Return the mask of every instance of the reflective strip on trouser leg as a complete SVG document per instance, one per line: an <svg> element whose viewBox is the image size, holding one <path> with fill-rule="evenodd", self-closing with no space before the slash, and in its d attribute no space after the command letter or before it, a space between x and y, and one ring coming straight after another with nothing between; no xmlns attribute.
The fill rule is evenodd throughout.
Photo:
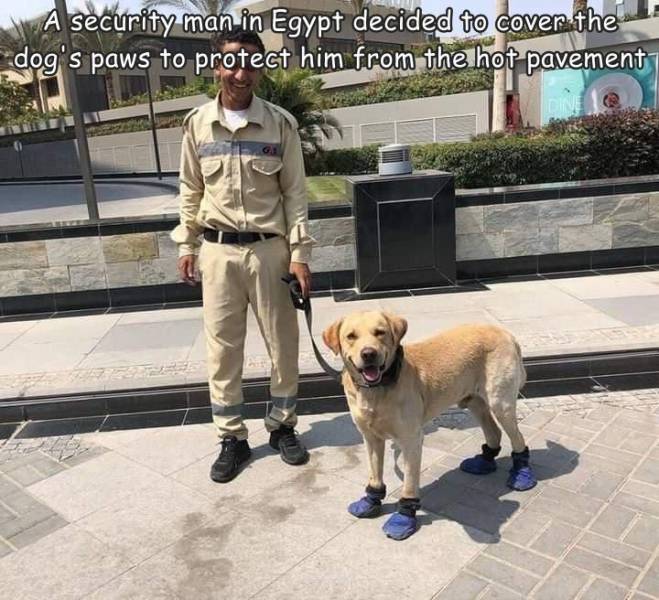
<svg viewBox="0 0 659 600"><path fill-rule="evenodd" d="M266 427L268 431L272 431L276 429L282 424L293 427L297 424L296 406L297 402L297 397L285 398L271 397L272 405L269 413L266 418Z"/></svg>
<svg viewBox="0 0 659 600"><path fill-rule="evenodd" d="M287 243L283 238L274 238L250 246L249 275L249 298L252 306L271 360L271 372L270 393L273 400L273 407L266 421L266 428L271 431L283 424L294 427L297 422L295 411L295 402L298 386L298 357L299 335L297 313L291 302L288 286L280 279L289 272L290 255Z"/></svg>
<svg viewBox="0 0 659 600"><path fill-rule="evenodd" d="M206 337L208 377L214 422L218 428L220 436L234 435L239 439L247 439L247 430L243 423L240 410L243 399L241 385L246 327L246 315L248 300L244 272L245 252L239 246L203 243L199 264L202 275L204 328Z"/></svg>

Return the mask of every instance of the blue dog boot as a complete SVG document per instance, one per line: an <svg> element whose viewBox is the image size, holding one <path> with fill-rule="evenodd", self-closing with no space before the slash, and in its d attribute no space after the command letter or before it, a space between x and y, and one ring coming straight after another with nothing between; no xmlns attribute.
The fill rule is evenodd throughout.
<svg viewBox="0 0 659 600"><path fill-rule="evenodd" d="M508 487L517 491L525 491L531 489L536 486L537 481L533 472L529 465L529 450L527 446L523 452L511 454L513 465L509 472L509 476L507 482Z"/></svg>
<svg viewBox="0 0 659 600"><path fill-rule="evenodd" d="M495 449L490 448L487 444L482 444L482 453L473 457L474 458L465 459L460 465L460 469L463 471L471 474L480 475L488 474L494 472L497 468L495 460L501 449L500 447Z"/></svg>
<svg viewBox="0 0 659 600"><path fill-rule="evenodd" d="M396 540L403 540L409 537L417 531L418 525L416 517L416 511L420 506L420 502L418 498L400 499L398 512L394 513L383 525L383 530L387 537Z"/></svg>
<svg viewBox="0 0 659 600"><path fill-rule="evenodd" d="M368 486L366 488L366 495L359 500L350 504L348 508L349 513L358 518L372 518L380 515L382 506L382 501L386 496L386 486L380 489L379 489Z"/></svg>

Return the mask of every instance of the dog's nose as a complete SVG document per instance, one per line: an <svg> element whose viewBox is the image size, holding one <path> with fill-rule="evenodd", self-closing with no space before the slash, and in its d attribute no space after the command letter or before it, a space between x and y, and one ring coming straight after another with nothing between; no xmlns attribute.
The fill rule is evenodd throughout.
<svg viewBox="0 0 659 600"><path fill-rule="evenodd" d="M366 347L361 350L361 357L363 362L367 364L374 363L377 358L377 352L374 348Z"/></svg>

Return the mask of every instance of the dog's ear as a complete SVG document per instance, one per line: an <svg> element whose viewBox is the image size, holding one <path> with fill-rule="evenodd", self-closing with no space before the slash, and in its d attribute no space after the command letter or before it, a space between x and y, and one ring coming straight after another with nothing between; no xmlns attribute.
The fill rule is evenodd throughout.
<svg viewBox="0 0 659 600"><path fill-rule="evenodd" d="M333 351L335 355L338 355L340 351L340 340L339 333L341 325L342 325L343 319L340 319L328 327L323 331L322 336L325 345Z"/></svg>
<svg viewBox="0 0 659 600"><path fill-rule="evenodd" d="M408 325L407 321L403 318L398 316L391 313L385 312L384 314L386 318L390 325L391 330L393 334L395 344L398 345L406 333L407 331Z"/></svg>

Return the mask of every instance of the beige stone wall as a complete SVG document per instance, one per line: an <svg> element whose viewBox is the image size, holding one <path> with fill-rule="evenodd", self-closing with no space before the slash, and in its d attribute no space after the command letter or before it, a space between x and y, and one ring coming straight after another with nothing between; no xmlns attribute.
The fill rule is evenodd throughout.
<svg viewBox="0 0 659 600"><path fill-rule="evenodd" d="M178 252L167 231L97 237L88 237L5 243L0 245L0 297L67 292L177 283L179 280L176 267ZM344 219L329 219L311 222L312 232L317 242L311 267L314 272L346 270L354 269L353 231L352 218Z"/></svg>
<svg viewBox="0 0 659 600"><path fill-rule="evenodd" d="M641 247L659 246L659 192L639 194L526 202L510 204L460 208L456 210L457 260L462 261ZM166 231L108 236L7 243L0 244L0 297L177 283L177 250ZM355 270L354 225L352 216L310 221L311 234L316 241L311 267L314 273Z"/></svg>

